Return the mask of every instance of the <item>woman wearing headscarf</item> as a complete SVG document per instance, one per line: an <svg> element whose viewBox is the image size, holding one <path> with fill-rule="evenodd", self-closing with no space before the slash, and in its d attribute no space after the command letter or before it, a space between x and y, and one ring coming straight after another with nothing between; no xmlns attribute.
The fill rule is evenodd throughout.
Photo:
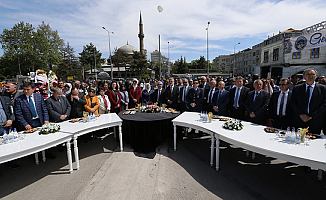
<svg viewBox="0 0 326 200"><path fill-rule="evenodd" d="M71 92L71 88L72 88L70 83L66 83L64 87L63 94L61 95L66 96Z"/></svg>
<svg viewBox="0 0 326 200"><path fill-rule="evenodd" d="M136 104L140 103L141 92L141 87L138 86L137 83L138 85L138 81L139 80L135 79L134 78L132 86L129 92L130 103L129 104L129 108L134 108Z"/></svg>
<svg viewBox="0 0 326 200"><path fill-rule="evenodd" d="M108 97L110 101L111 105L111 113L119 113L121 110L120 104L121 102L121 97L119 89L116 81L113 81L111 84L111 90L108 91Z"/></svg>
<svg viewBox="0 0 326 200"><path fill-rule="evenodd" d="M39 89L40 87L42 97L43 97L45 101L49 96L47 88L44 86L40 86Z"/></svg>
<svg viewBox="0 0 326 200"><path fill-rule="evenodd" d="M144 90L142 92L142 99L143 103L150 104L152 103L151 96L151 95L153 92L153 90L151 90L151 86L148 82L147 84L146 82Z"/></svg>
<svg viewBox="0 0 326 200"><path fill-rule="evenodd" d="M128 91L127 91L125 86L123 83L120 88L121 102L121 110L125 110L128 109L129 99Z"/></svg>
<svg viewBox="0 0 326 200"><path fill-rule="evenodd" d="M89 112L90 113L95 113L93 114L98 115L99 101L98 97L95 95L96 89L94 88L90 88L88 92L88 95L85 95L85 98L87 103L88 104L84 105L85 111Z"/></svg>
<svg viewBox="0 0 326 200"><path fill-rule="evenodd" d="M109 99L107 95L105 95L105 89L103 87L99 87L98 92L99 90L99 96L98 94L99 102L99 114L106 114L110 112L111 105Z"/></svg>

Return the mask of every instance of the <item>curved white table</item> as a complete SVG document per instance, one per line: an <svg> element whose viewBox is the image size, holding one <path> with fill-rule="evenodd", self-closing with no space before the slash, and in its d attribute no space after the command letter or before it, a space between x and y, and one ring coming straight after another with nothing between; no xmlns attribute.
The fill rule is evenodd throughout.
<svg viewBox="0 0 326 200"><path fill-rule="evenodd" d="M87 122L83 122L81 121L74 123L67 121L65 121L58 124L61 126L60 131L68 134L72 135L73 138L74 150L76 165L76 169L79 170L79 158L77 142L77 137L98 130L111 127L119 126L119 128L120 150L123 151L122 130L121 125L122 127L122 121L118 116L116 113L111 113L107 114L104 114L97 117L95 121Z"/></svg>
<svg viewBox="0 0 326 200"><path fill-rule="evenodd" d="M41 151L43 156L43 161L45 161L45 157L44 150L51 148L63 143L66 143L67 149L67 155L70 173L73 173L71 150L70 141L72 138L71 134L60 132L55 133L46 135L39 135L39 131L32 133L26 133L25 139L12 143L0 145L0 163L2 163L14 160L23 157L33 154L35 154L36 165L38 162L38 157L37 153Z"/></svg>
<svg viewBox="0 0 326 200"><path fill-rule="evenodd" d="M318 174L318 179L322 179L322 170L326 170L326 149L324 146L326 139L325 135L322 139L311 140L308 146L284 143L282 140L270 140L275 137L275 134L267 133L263 130L266 127L243 121L244 129L240 131L233 131L222 128L224 122L217 120L213 120L212 123L208 123L200 122L198 113L185 112L172 121L174 125L174 150L176 150L176 126L183 126L201 130L214 136L212 139L211 160L210 164L213 165L214 143L214 137L216 140L216 170L219 170L219 139L242 148L268 156L295 163L319 169Z"/></svg>

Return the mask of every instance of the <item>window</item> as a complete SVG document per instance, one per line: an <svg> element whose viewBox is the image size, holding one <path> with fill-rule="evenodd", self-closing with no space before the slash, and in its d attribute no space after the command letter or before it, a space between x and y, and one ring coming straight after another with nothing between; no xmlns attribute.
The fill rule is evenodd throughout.
<svg viewBox="0 0 326 200"><path fill-rule="evenodd" d="M277 48L273 50L273 61L277 61L279 58L279 48Z"/></svg>
<svg viewBox="0 0 326 200"><path fill-rule="evenodd" d="M267 63L268 61L268 51L265 51L264 54L264 63Z"/></svg>
<svg viewBox="0 0 326 200"><path fill-rule="evenodd" d="M301 57L301 52L294 52L292 55L292 59L300 59Z"/></svg>
<svg viewBox="0 0 326 200"><path fill-rule="evenodd" d="M255 52L253 52L253 56L255 56Z"/></svg>
<svg viewBox="0 0 326 200"><path fill-rule="evenodd" d="M319 58L319 52L320 48L313 48L312 50L311 48L311 53L310 58Z"/></svg>

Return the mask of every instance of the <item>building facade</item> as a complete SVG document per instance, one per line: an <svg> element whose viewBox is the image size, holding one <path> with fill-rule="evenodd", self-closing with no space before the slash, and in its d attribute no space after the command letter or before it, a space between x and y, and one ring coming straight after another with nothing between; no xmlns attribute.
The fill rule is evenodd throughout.
<svg viewBox="0 0 326 200"><path fill-rule="evenodd" d="M231 68L231 63L233 63L233 60L234 56L232 55L221 55L219 56L214 59L213 58L214 70L215 68L218 72L223 73L230 73L232 69Z"/></svg>
<svg viewBox="0 0 326 200"><path fill-rule="evenodd" d="M260 54L261 60L260 65L261 63L261 68L260 73L261 77L266 78L270 76L275 79L279 78L283 76L284 59L284 55L283 51L284 47L284 43L285 39L286 39L299 36L301 34L301 30L288 29L288 30L281 32L275 36L271 37L264 41L262 47L261 45L261 50Z"/></svg>

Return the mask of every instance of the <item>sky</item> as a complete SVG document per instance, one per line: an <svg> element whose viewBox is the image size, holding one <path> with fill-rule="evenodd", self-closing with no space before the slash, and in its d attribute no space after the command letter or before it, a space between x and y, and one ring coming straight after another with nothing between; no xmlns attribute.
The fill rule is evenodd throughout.
<svg viewBox="0 0 326 200"><path fill-rule="evenodd" d="M274 34L289 28L302 29L326 20L326 0L311 0L307 1L295 0L286 0L282 1L272 0L162 0L57 0L0 0L0 31L11 28L21 21L30 23L36 28L43 21L50 24L51 28L58 31L60 37L74 48L76 56L82 51L84 46L92 42L100 51L105 58L109 57L108 36L107 32L102 29L103 25L107 30L114 32L111 36L111 51L116 47L120 47L128 43L139 50L139 15L141 11L145 37L144 44L150 60L150 53L158 49L159 40L157 35L161 35L161 53L167 57L170 53L170 60L176 60L185 57L187 62L203 57L207 58L207 27L209 21L208 33L209 61L220 55L228 55L233 53L235 45L240 41L240 45L236 45L236 51L247 49L263 41ZM163 7L163 11L159 13L157 6ZM4 52L0 50L0 57Z"/></svg>

